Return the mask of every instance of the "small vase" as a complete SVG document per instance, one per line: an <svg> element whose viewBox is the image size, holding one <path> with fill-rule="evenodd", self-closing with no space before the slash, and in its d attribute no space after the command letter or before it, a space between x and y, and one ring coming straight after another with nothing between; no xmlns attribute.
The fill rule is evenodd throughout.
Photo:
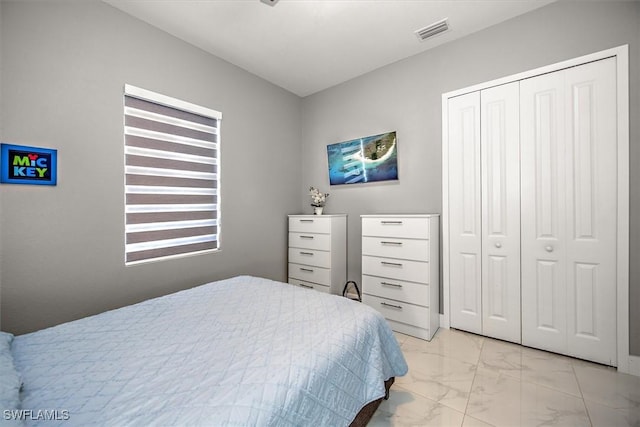
<svg viewBox="0 0 640 427"><path fill-rule="evenodd" d="M323 211L323 207L314 207L314 215L322 215Z"/></svg>

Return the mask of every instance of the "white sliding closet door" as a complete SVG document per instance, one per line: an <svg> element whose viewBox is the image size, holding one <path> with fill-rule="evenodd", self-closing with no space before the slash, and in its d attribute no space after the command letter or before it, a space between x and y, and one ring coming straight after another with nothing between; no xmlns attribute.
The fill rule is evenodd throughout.
<svg viewBox="0 0 640 427"><path fill-rule="evenodd" d="M521 81L521 109L522 265L522 343L528 345L612 365L616 365L616 249L617 187L616 102L615 59L607 59Z"/></svg>
<svg viewBox="0 0 640 427"><path fill-rule="evenodd" d="M481 115L482 221L482 327L484 335L519 343L521 342L520 285L520 148L519 113L519 83L515 82L481 91Z"/></svg>
<svg viewBox="0 0 640 427"><path fill-rule="evenodd" d="M481 278L481 207L480 124L480 95L478 91L448 99L449 171L449 242L450 254L449 269L451 288L450 308L451 312L450 322L452 327L476 333L482 333Z"/></svg>

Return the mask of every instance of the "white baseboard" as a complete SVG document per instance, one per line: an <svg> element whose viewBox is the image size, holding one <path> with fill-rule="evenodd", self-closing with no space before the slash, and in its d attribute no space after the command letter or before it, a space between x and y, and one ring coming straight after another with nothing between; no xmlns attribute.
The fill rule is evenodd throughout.
<svg viewBox="0 0 640 427"><path fill-rule="evenodd" d="M629 355L629 371L628 373L632 375L639 376L640 376L640 356L637 356Z"/></svg>
<svg viewBox="0 0 640 427"><path fill-rule="evenodd" d="M440 314L439 317L439 327L446 329L449 329L449 324L445 322L445 318L444 314Z"/></svg>

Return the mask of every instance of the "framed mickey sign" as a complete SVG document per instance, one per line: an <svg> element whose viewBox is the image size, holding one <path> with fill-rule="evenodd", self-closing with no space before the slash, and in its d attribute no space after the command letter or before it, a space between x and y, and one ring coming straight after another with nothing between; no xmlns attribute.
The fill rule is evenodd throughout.
<svg viewBox="0 0 640 427"><path fill-rule="evenodd" d="M0 146L1 159L0 170L0 182L11 184L52 185L57 185L57 150L52 149L15 145L2 143Z"/></svg>

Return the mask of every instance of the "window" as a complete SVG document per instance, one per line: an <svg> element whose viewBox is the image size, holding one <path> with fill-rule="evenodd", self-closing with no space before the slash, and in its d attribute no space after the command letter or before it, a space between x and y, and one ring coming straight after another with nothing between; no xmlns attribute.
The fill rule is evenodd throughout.
<svg viewBox="0 0 640 427"><path fill-rule="evenodd" d="M125 260L127 264L219 249L220 219L219 168L219 133L221 116L219 112L131 86L126 84L124 97L125 143Z"/></svg>

